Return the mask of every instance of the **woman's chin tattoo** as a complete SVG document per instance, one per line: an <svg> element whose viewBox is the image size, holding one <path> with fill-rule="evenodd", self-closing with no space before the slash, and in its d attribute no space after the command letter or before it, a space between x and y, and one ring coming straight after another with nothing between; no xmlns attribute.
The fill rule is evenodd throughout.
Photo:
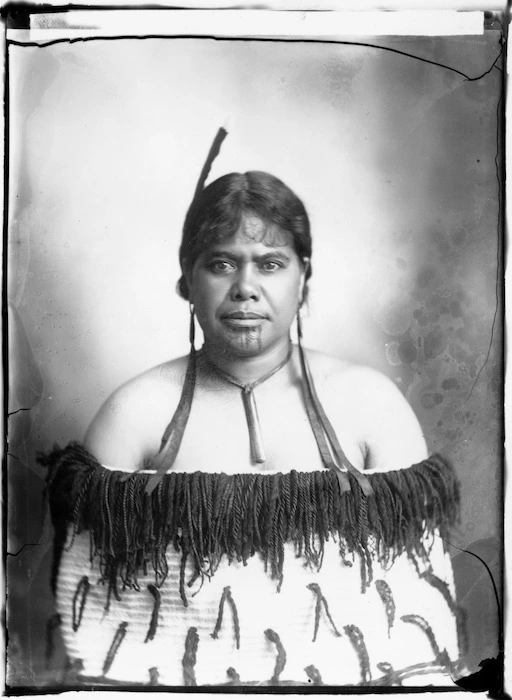
<svg viewBox="0 0 512 700"><path fill-rule="evenodd" d="M242 328L234 332L230 332L228 336L230 341L234 343L240 347L240 349L247 350L253 347L257 343L258 350L262 351L263 347L262 340L262 329L260 325L250 328Z"/></svg>

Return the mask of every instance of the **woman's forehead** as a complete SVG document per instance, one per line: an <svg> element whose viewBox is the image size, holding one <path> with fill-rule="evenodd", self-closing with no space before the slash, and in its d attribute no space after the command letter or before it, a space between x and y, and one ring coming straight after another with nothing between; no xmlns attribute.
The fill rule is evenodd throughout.
<svg viewBox="0 0 512 700"><path fill-rule="evenodd" d="M235 234L229 237L212 244L211 248L215 248L219 246L241 247L252 246L259 244L264 246L273 248L278 247L293 247L293 238L289 232L285 231L272 222L265 221L256 215L248 214L244 214L239 227Z"/></svg>

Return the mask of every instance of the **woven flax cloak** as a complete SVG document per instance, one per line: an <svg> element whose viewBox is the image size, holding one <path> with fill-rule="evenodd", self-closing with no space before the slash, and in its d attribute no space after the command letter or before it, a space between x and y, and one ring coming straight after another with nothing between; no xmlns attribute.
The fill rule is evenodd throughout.
<svg viewBox="0 0 512 700"><path fill-rule="evenodd" d="M241 589L235 581L260 562L265 580L273 582L271 594L286 603L286 591L297 586L310 603L307 643L320 648L322 634L332 635L332 643L343 643L354 651L359 678L346 681L342 673L336 684L348 682L398 684L401 678L386 656L373 659L367 648L380 648L356 618L341 619L337 592L325 596L333 582L333 566L343 566L344 576L357 577L356 597L366 606L371 599L386 622L386 633L391 639L400 625L421 635L431 652L425 663L451 674L458 658L457 642L448 653L438 642L432 624L413 607L405 607L397 623L392 624L402 596L386 572L403 570L412 579L421 579L420 597L428 590L446 608L439 613L444 622L457 628L460 645L463 628L449 576L433 568L432 542L446 536L457 517L459 493L453 470L438 456L406 469L382 473L367 473L375 495L367 498L349 473L350 489L341 493L336 475L330 471L232 475L170 472L150 496L145 491L149 475L139 472L126 479L125 473L104 468L76 442L41 459L48 468L49 503L56 535L53 585L58 591L59 563L87 542L87 555L80 572L59 591L70 611L68 639L76 640L84 631L88 616L115 620L98 676L123 680L119 659L134 638L135 621L115 616L127 600L144 598L147 612L139 644L155 650L165 622L172 626L173 641L182 626L177 675L149 663L141 683L160 674L160 680L187 685L197 681L191 670L207 644L220 646L226 616L231 616L234 627L232 659L239 662L222 668L222 682L254 682L255 675L239 676L248 637ZM276 650L276 663L265 679L270 684L284 683L294 657L288 648L288 667L282 630L270 627L260 631L266 645ZM204 615L213 619L207 641L194 617L216 581L225 583L215 595L215 616L212 603ZM300 672L317 684L330 675L305 659ZM219 676L202 674L198 682L220 683ZM173 606L167 610L166 596L175 596ZM90 558L92 569L88 576L86 560Z"/></svg>

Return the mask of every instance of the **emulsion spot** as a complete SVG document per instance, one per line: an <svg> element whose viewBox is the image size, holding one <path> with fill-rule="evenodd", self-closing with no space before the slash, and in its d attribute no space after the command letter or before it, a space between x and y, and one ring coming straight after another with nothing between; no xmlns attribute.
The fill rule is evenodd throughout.
<svg viewBox="0 0 512 700"><path fill-rule="evenodd" d="M448 378L444 380L443 381L441 385L442 389L447 391L451 390L455 390L459 388L459 383L457 379L452 377L453 378Z"/></svg>
<svg viewBox="0 0 512 700"><path fill-rule="evenodd" d="M432 359L438 356L444 352L448 345L448 337L440 329L434 329L425 336L424 343L424 349L425 359Z"/></svg>
<svg viewBox="0 0 512 700"><path fill-rule="evenodd" d="M426 409L431 409L443 402L443 395L439 393L430 394L432 393L428 393L423 395L420 400L422 407Z"/></svg>
<svg viewBox="0 0 512 700"><path fill-rule="evenodd" d="M398 347L398 354L402 363L409 364L415 361L417 357L417 350L413 342L409 340L407 340L400 343Z"/></svg>
<svg viewBox="0 0 512 700"><path fill-rule="evenodd" d="M401 360L398 351L398 343L395 341L389 343L387 343L385 350L387 360L389 364L393 366L397 366L401 364Z"/></svg>
<svg viewBox="0 0 512 700"><path fill-rule="evenodd" d="M435 280L437 276L437 272L435 268L431 267L424 267L418 274L417 281L418 287L427 287Z"/></svg>
<svg viewBox="0 0 512 700"><path fill-rule="evenodd" d="M462 309L461 305L459 301L452 301L450 304L450 314L454 317L462 317L463 315Z"/></svg>

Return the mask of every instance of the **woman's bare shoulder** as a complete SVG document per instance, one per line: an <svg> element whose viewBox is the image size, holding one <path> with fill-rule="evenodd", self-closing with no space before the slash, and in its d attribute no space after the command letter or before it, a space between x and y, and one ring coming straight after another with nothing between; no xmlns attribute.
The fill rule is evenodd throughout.
<svg viewBox="0 0 512 700"><path fill-rule="evenodd" d="M134 469L139 467L147 457L154 453L155 447L176 407L181 391L187 363L187 357L179 357L154 367L138 375L124 383L109 396L97 413L86 433L83 444L101 463L126 469Z"/></svg>
<svg viewBox="0 0 512 700"><path fill-rule="evenodd" d="M321 353L308 351L308 357L314 379L326 408L335 420L347 420L347 411L349 411L349 419L365 450L366 456L366 467L381 470L401 468L422 460L427 456L425 441L420 425L411 407L403 394L393 381L383 373L370 367L349 362Z"/></svg>
<svg viewBox="0 0 512 700"><path fill-rule="evenodd" d="M187 356L174 359L151 368L125 382L111 394L100 411L107 408L115 415L125 411L134 412L140 412L151 407L156 407L163 402L171 401L181 392L183 380L186 370Z"/></svg>
<svg viewBox="0 0 512 700"><path fill-rule="evenodd" d="M382 372L367 366L355 363L316 351L307 350L307 354L314 380L322 394L329 401L349 403L352 411L360 412L366 416L380 414L383 409L387 410L398 407L403 410L410 411L408 404L402 393L393 381Z"/></svg>
<svg viewBox="0 0 512 700"><path fill-rule="evenodd" d="M307 355L314 378L322 382L327 382L332 388L339 388L340 383L347 385L352 385L360 390L377 388L397 391L394 383L383 373L368 366L359 364L331 355L314 350L307 349Z"/></svg>

